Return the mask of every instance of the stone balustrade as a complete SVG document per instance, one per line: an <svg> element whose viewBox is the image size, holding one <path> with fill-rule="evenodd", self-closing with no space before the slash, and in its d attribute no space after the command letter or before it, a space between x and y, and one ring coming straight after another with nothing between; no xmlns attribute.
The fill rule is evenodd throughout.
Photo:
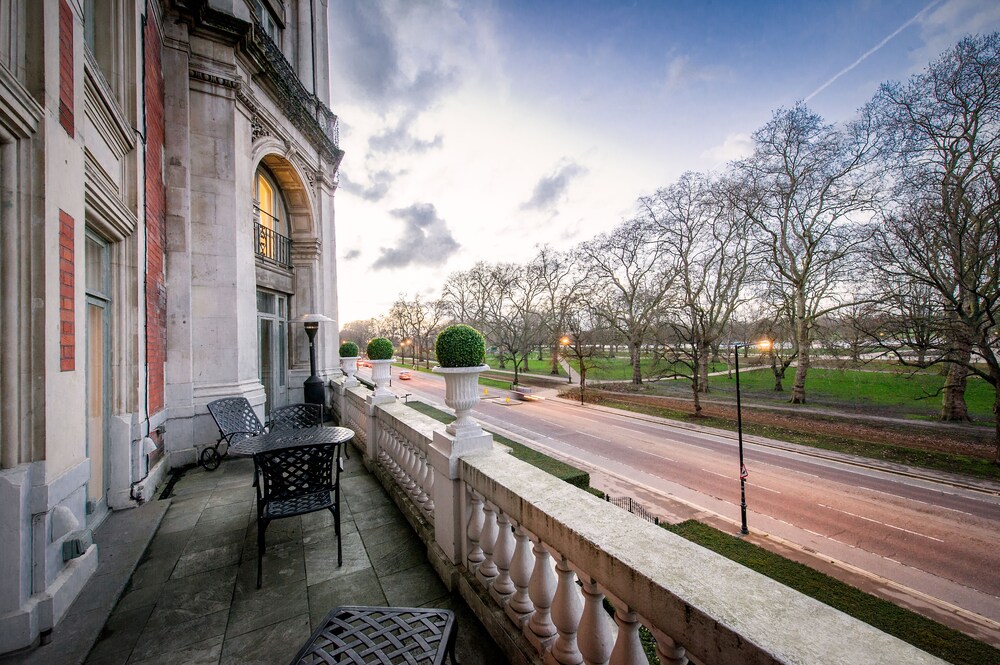
<svg viewBox="0 0 1000 665"><path fill-rule="evenodd" d="M486 434L463 440L444 432L444 426L395 401L375 404L364 390L340 388L337 394L367 464L373 467L427 545L430 559L447 586L465 599L513 663L644 665L648 662L641 643L641 626L655 639L655 652L663 664L847 663L872 662L922 664L942 661L853 618L630 514L513 457Z"/></svg>

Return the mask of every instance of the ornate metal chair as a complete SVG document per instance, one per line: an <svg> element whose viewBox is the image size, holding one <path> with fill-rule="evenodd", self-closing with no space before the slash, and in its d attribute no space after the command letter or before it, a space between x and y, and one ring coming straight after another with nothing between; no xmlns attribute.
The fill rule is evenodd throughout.
<svg viewBox="0 0 1000 665"><path fill-rule="evenodd" d="M323 421L323 407L319 404L299 403L276 408L271 413L270 427L272 431L278 430L308 428L321 425Z"/></svg>
<svg viewBox="0 0 1000 665"><path fill-rule="evenodd" d="M220 398L206 405L220 432L220 437L214 446L204 448L199 455L199 462L207 471L212 471L219 467L222 458L228 451L229 446L235 441L264 433L265 429L247 399L242 397ZM224 441L226 445L221 455L218 448Z"/></svg>
<svg viewBox="0 0 1000 665"><path fill-rule="evenodd" d="M341 444L322 443L275 449L254 454L254 462L258 476L257 491L257 529L258 551L257 589L262 585L262 564L265 548L265 533L270 521L327 509L333 514L338 545L338 566L342 564L342 555L339 482L342 463L337 453Z"/></svg>

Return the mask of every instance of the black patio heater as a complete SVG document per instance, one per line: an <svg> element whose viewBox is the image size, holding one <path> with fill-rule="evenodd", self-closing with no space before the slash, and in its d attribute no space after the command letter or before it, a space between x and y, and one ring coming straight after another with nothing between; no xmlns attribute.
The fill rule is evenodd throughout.
<svg viewBox="0 0 1000 665"><path fill-rule="evenodd" d="M304 324L304 328L309 340L310 375L304 382L304 393L303 402L325 405L325 390L323 381L317 375L315 341L315 337L321 322L333 322L334 320L321 314L305 313L295 318L292 322Z"/></svg>

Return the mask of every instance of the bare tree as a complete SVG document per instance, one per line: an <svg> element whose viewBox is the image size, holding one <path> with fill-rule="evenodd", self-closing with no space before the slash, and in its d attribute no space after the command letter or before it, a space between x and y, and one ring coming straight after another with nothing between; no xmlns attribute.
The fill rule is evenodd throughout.
<svg viewBox="0 0 1000 665"><path fill-rule="evenodd" d="M628 345L633 372L632 382L638 385L642 383L641 358L643 343L647 341L661 313L661 307L673 283L673 275L662 259L662 248L656 237L656 229L650 220L640 217L620 224L609 234L602 234L578 247L589 281L595 310L607 326L620 334Z"/></svg>
<svg viewBox="0 0 1000 665"><path fill-rule="evenodd" d="M661 328L668 333L662 341L673 373L688 378L692 387L695 415L701 415L700 393L708 393L708 379L710 359L733 314L748 297L744 285L750 270L751 257L748 247L747 223L705 175L687 172L675 183L659 190L654 196L641 198L640 203L656 227L665 260L671 262L675 285L666 301L668 311Z"/></svg>
<svg viewBox="0 0 1000 665"><path fill-rule="evenodd" d="M974 374L993 386L996 435L996 461L1000 464L1000 360L997 356L1000 309L1000 276L997 269L1000 246L1000 33L985 36L967 37L906 83L885 83L871 103L871 112L879 121L885 157L890 166L894 195L900 203L889 210L873 254L874 265L885 276L913 286L917 299L924 288L933 291L944 315L930 319L935 328L928 353L917 365L949 364L943 398L942 419L967 419L964 394L967 377ZM914 362L904 356L903 345L910 341L893 331L898 338L894 351L902 362Z"/></svg>
<svg viewBox="0 0 1000 665"><path fill-rule="evenodd" d="M779 110L765 126L753 134L755 153L733 166L740 183L730 200L751 220L757 240L763 244L769 256L766 266L771 291L785 294L792 306L798 361L790 402L805 403L805 382L810 363L810 349L817 319L846 305L840 287L854 278L855 260L867 238L856 221L874 211L873 174L868 167L873 149L870 129L864 117L847 131L825 123L822 118L800 104L790 109Z"/></svg>
<svg viewBox="0 0 1000 665"><path fill-rule="evenodd" d="M374 318L352 321L344 325L340 332L340 339L343 341L353 341L358 344L361 349L364 349L368 341L379 334L379 326L378 321Z"/></svg>
<svg viewBox="0 0 1000 665"><path fill-rule="evenodd" d="M497 347L498 353L511 359L514 367L514 385L518 385L521 363L526 367L528 356L542 337L541 317L538 312L539 298L542 288L532 266L521 266L511 263L477 264L476 278L478 291L481 295L483 332L488 340Z"/></svg>
<svg viewBox="0 0 1000 665"><path fill-rule="evenodd" d="M585 276L569 252L558 252L547 246L541 246L532 262L532 271L540 282L541 290L539 301L541 319L547 338L544 342L550 347L551 373L556 376L559 372L559 354L560 340L567 331L567 320L571 313L572 308L578 304L578 296L583 287Z"/></svg>

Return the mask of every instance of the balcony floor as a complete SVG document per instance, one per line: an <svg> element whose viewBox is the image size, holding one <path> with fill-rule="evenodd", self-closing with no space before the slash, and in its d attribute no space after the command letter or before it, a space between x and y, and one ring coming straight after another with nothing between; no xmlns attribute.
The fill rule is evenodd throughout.
<svg viewBox="0 0 1000 665"><path fill-rule="evenodd" d="M342 477L343 567L337 567L334 527L328 511L272 522L268 528L263 587L256 590L256 527L251 460L228 459L212 474L198 468L187 470L173 488L168 509L117 603L109 602L110 616L85 661L88 665L280 664L289 662L327 612L338 604L446 607L456 611L459 626L457 656L462 665L506 663L505 658L465 604L448 592L427 561L425 547L353 449ZM11 660L38 663L81 662L62 649L52 649L68 637L79 643L87 638L61 625L54 631L52 643ZM92 604L101 591L88 584L75 602ZM101 547L101 566L114 565L112 560ZM74 605L66 619L86 615ZM91 582L105 578L100 567ZM118 512L105 523L110 527Z"/></svg>

